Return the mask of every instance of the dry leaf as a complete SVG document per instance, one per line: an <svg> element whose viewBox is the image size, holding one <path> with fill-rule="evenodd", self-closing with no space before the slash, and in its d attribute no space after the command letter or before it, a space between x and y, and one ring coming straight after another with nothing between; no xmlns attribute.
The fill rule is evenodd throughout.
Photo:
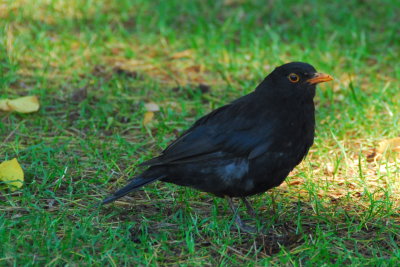
<svg viewBox="0 0 400 267"><path fill-rule="evenodd" d="M140 60L121 58L123 57L109 57L104 59L107 61L108 65L112 66L114 69L118 69L129 72L135 72L137 69L144 70L150 69L154 67L154 66L150 64Z"/></svg>
<svg viewBox="0 0 400 267"><path fill-rule="evenodd" d="M159 106L155 103L153 102L149 102L145 104L145 107L147 112L144 114L143 123L144 126L148 125L153 119L154 117L154 112L156 112L160 110Z"/></svg>
<svg viewBox="0 0 400 267"><path fill-rule="evenodd" d="M205 69L203 65L191 65L193 66L186 67L184 70L184 72L188 72L197 73L203 72L204 68Z"/></svg>
<svg viewBox="0 0 400 267"><path fill-rule="evenodd" d="M23 171L16 158L13 159L8 161L1 162L0 167L0 181L7 184L8 187L13 191L21 187L22 187L24 179L24 175Z"/></svg>
<svg viewBox="0 0 400 267"><path fill-rule="evenodd" d="M144 114L143 123L144 126L148 125L153 119L154 117L154 112L149 111Z"/></svg>
<svg viewBox="0 0 400 267"><path fill-rule="evenodd" d="M400 137L396 137L398 138L387 139L380 142L377 149L374 151L373 156L375 160L382 158L382 156L386 154L390 154L394 152L400 152Z"/></svg>
<svg viewBox="0 0 400 267"><path fill-rule="evenodd" d="M187 50L181 51L173 54L171 57L173 59L177 59L181 58L190 57L192 56L192 53L193 51L189 49Z"/></svg>
<svg viewBox="0 0 400 267"><path fill-rule="evenodd" d="M146 111L153 112L159 111L160 110L159 106L155 103L154 102L150 102L145 104Z"/></svg>
<svg viewBox="0 0 400 267"><path fill-rule="evenodd" d="M304 183L303 182L299 180L293 180L295 181L291 181L286 184L294 186L296 185L300 185Z"/></svg>
<svg viewBox="0 0 400 267"><path fill-rule="evenodd" d="M0 110L7 111L15 111L21 113L29 113L38 111L39 107L40 107L38 99L36 96L25 96L27 97L22 97L15 99L11 100L7 99L0 100Z"/></svg>
<svg viewBox="0 0 400 267"><path fill-rule="evenodd" d="M388 139L380 142L377 151L377 153L381 153L381 154L388 150L398 152L400 152L400 137L398 137L396 138Z"/></svg>

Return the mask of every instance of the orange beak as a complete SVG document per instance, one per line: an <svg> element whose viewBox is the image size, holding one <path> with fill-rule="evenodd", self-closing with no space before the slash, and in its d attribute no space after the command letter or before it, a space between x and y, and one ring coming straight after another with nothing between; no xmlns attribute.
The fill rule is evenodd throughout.
<svg viewBox="0 0 400 267"><path fill-rule="evenodd" d="M333 77L330 75L322 73L315 73L313 77L307 80L308 83L312 84L316 84L324 82L327 82L333 80Z"/></svg>

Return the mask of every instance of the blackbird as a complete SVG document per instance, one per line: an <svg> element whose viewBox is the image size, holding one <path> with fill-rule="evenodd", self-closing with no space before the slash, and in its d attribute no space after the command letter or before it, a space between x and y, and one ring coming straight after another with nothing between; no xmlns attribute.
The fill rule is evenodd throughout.
<svg viewBox="0 0 400 267"><path fill-rule="evenodd" d="M254 211L245 197L265 192L269 189L280 185L295 166L299 164L306 155L314 140L315 120L315 109L313 99L316 92L316 84L334 79L328 74L318 73L312 65L300 62L292 62L275 68L256 88L253 92L215 110L196 121L193 125L167 147L160 155L141 164L148 167L145 171L134 178L124 187L103 201L103 205L109 203L127 194L155 181L162 181L190 187L213 194L219 197L226 197L233 212L237 223L242 230L252 232L252 228L248 226L241 220L231 198L237 197L242 199L251 215Z"/></svg>

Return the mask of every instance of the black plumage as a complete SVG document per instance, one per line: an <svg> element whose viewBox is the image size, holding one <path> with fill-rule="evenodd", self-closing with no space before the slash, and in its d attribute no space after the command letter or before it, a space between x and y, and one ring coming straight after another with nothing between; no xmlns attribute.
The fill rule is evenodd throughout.
<svg viewBox="0 0 400 267"><path fill-rule="evenodd" d="M147 184L158 180L195 188L202 191L208 192L220 197L245 197L264 192L273 187L280 185L295 166L299 164L306 155L314 140L315 121L313 100L317 83L333 80L331 76L325 74L317 73L314 67L306 63L294 62L279 66L261 82L253 92L213 111L199 120L166 148L159 156L141 164L149 168L129 182L130 183L103 201L104 204L111 202ZM237 216L239 226L241 222Z"/></svg>

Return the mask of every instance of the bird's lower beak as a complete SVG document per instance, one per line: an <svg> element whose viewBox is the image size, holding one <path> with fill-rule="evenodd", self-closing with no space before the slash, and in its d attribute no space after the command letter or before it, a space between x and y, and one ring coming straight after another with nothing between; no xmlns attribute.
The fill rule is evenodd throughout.
<svg viewBox="0 0 400 267"><path fill-rule="evenodd" d="M311 84L316 84L324 82L327 82L333 80L333 77L330 75L322 73L315 73L313 77L307 80L308 83Z"/></svg>

